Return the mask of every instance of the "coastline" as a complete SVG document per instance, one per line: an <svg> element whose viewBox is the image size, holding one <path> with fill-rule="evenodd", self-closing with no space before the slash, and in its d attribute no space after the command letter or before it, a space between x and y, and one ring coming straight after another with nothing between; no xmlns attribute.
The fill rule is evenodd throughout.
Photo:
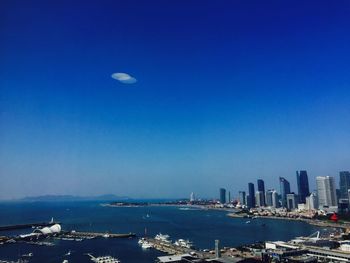
<svg viewBox="0 0 350 263"><path fill-rule="evenodd" d="M127 208L134 207L144 207L148 206L153 207L161 207L159 206L168 207L175 207L204 210L212 210L226 212L228 217L237 218L244 218L248 214L240 214L234 213L238 210L230 208L221 208L210 206L200 205L178 204L166 204L144 203L140 204L134 203L132 204L119 204L121 205L113 204L101 204L101 206L110 207L119 207L119 208L123 207ZM262 216L260 215L256 218L263 219L285 220L292 221L297 221L304 222L308 224L317 226L321 227L334 228L340 228L345 230L350 228L350 222L345 222L337 223L328 221L316 220L318 219L299 218L276 216Z"/></svg>
<svg viewBox="0 0 350 263"><path fill-rule="evenodd" d="M339 228L346 230L344 229L350 228L350 223L336 223L323 221L315 219L297 218L284 217L268 216L257 216L257 218L262 219L270 219L279 220L298 221L308 223L308 224L322 227ZM247 215L246 214L242 214L230 213L226 215L233 218L245 218L243 217Z"/></svg>

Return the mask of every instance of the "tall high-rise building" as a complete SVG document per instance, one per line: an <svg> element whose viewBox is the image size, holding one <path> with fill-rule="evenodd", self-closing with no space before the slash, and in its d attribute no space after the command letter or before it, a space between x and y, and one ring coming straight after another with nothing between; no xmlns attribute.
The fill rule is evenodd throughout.
<svg viewBox="0 0 350 263"><path fill-rule="evenodd" d="M229 190L228 195L228 203L231 203L231 192Z"/></svg>
<svg viewBox="0 0 350 263"><path fill-rule="evenodd" d="M309 210L317 210L318 208L318 202L317 195L315 193L311 193L307 198L306 196L306 208Z"/></svg>
<svg viewBox="0 0 350 263"><path fill-rule="evenodd" d="M292 193L290 193L286 195L287 203L287 207L289 210L293 210L293 209L297 208L297 198L296 194Z"/></svg>
<svg viewBox="0 0 350 263"><path fill-rule="evenodd" d="M239 200L241 205L247 205L246 200L246 192L244 191L239 191Z"/></svg>
<svg viewBox="0 0 350 263"><path fill-rule="evenodd" d="M350 172L348 171L341 171L340 173L339 171L340 182L339 180L340 192L340 198L344 199L348 199L348 191L350 188Z"/></svg>
<svg viewBox="0 0 350 263"><path fill-rule="evenodd" d="M225 204L226 202L226 189L222 188L220 188L220 202L221 204Z"/></svg>
<svg viewBox="0 0 350 263"><path fill-rule="evenodd" d="M256 205L257 207L261 207L265 206L264 203L264 193L261 191L256 191L255 195L255 199Z"/></svg>
<svg viewBox="0 0 350 263"><path fill-rule="evenodd" d="M276 208L280 207L278 198L278 194L276 190L273 190L272 193L272 207Z"/></svg>
<svg viewBox="0 0 350 263"><path fill-rule="evenodd" d="M247 204L249 208L251 208L255 207L255 192L254 185L253 183L249 183L248 186L248 191L249 193L248 200Z"/></svg>
<svg viewBox="0 0 350 263"><path fill-rule="evenodd" d="M257 182L258 191L262 192L263 193L262 206L265 206L265 188L264 181L262 179L258 179Z"/></svg>
<svg viewBox="0 0 350 263"><path fill-rule="evenodd" d="M287 207L287 194L291 193L290 192L290 184L285 178L281 177L279 178L280 184L280 190L282 205L282 207Z"/></svg>
<svg viewBox="0 0 350 263"><path fill-rule="evenodd" d="M306 197L310 194L309 191L309 185L307 171L303 170L299 171L296 171L297 182L298 192L298 199L299 203L305 203L306 201Z"/></svg>
<svg viewBox="0 0 350 263"><path fill-rule="evenodd" d="M193 192L192 192L190 196L190 200L191 202L195 201L195 196Z"/></svg>
<svg viewBox="0 0 350 263"><path fill-rule="evenodd" d="M273 191L274 190L267 190L265 194L265 205L269 207L272 207L273 205L272 199Z"/></svg>
<svg viewBox="0 0 350 263"><path fill-rule="evenodd" d="M325 177L317 176L316 179L317 188L318 204L320 208L333 206L337 206L336 190L335 185L335 181L333 177L327 176L323 176Z"/></svg>

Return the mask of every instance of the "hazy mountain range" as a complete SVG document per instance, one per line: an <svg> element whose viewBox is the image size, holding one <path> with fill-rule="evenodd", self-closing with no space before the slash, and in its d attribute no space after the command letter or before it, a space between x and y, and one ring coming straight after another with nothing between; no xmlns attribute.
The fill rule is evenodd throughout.
<svg viewBox="0 0 350 263"><path fill-rule="evenodd" d="M53 201L57 202L66 201L94 201L92 200L101 201L109 201L124 200L128 200L131 198L124 196L119 196L111 194L104 194L106 195L88 196L84 196L64 195L52 195L32 196L26 197L19 199L13 200L16 201L26 201L30 202L37 201L48 201L53 202Z"/></svg>

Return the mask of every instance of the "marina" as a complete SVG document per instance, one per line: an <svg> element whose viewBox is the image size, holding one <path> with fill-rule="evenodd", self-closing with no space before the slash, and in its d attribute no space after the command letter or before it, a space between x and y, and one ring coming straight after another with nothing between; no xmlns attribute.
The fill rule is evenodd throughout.
<svg viewBox="0 0 350 263"><path fill-rule="evenodd" d="M233 249L241 244L251 244L257 240L289 240L295 237L311 234L316 231L315 227L302 222L282 220L262 219L251 220L251 224L245 224L246 218L231 218L226 216L226 212L214 210L180 210L176 207L164 207L160 206L148 207L116 208L103 207L97 202L83 202L78 203L51 204L49 208L44 204L31 204L19 205L16 214L23 217L23 224L30 221L42 222L44 217L53 215L62 222L62 232L50 236L32 240L19 240L14 243L6 243L0 247L0 260L17 261L20 255L34 253L29 259L31 263L40 263L45 261L48 256L56 258L55 262L62 263L64 259L70 262L92 262L86 254L87 252L96 257L108 255L118 259L122 262L135 263L146 263L153 262L157 257L195 253L200 257L215 258L215 248L214 237L219 237L223 258L227 255L238 255L251 256L249 251L242 253ZM181 239L193 241L194 249L177 246L173 243ZM138 244L139 238L128 237L130 232L141 238L145 235L149 243L143 246ZM23 207L31 213L40 210L44 216L39 214L35 217L23 215ZM34 230L30 229L23 231L15 231L5 234L11 237ZM4 213L13 214L16 207L7 208L4 205L0 207ZM154 239L158 235L159 239L164 240L168 239L171 243ZM266 227L261 227L262 222L266 223ZM209 230L210 235L203 235ZM145 216L149 214L149 219ZM69 255L65 255L70 251Z"/></svg>

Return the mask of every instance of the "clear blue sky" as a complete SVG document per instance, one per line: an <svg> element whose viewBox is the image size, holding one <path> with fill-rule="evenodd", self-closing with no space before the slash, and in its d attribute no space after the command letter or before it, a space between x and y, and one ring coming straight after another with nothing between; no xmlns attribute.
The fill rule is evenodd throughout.
<svg viewBox="0 0 350 263"><path fill-rule="evenodd" d="M212 0L148 1L32 1L2 0L0 7L0 198L10 198L30 195L53 194L89 195L110 193L135 197L187 197L192 191L200 197L217 197L219 187L226 187L235 196L239 190L246 190L248 182L261 178L265 180L266 188L278 188L278 177L283 176L290 180L295 191L295 170L306 169L309 173L312 190L315 176L326 175L338 176L339 170L350 170L350 1L216 1ZM110 77L114 72L126 72L138 80L133 84L124 84Z"/></svg>

